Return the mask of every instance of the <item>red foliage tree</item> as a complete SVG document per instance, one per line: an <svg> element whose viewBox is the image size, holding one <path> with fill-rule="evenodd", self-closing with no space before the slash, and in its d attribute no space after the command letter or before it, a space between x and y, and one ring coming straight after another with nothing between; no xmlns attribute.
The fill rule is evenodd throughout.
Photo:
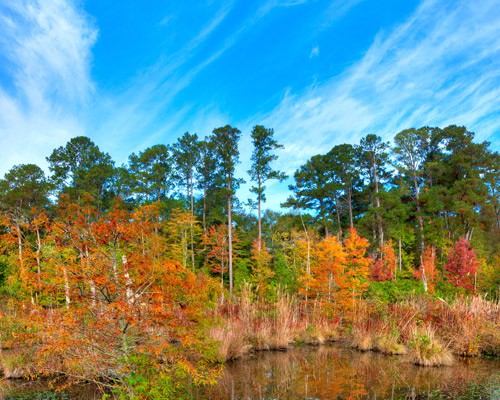
<svg viewBox="0 0 500 400"><path fill-rule="evenodd" d="M461 238L450 251L446 265L445 264L446 275L454 286L464 288L470 291L475 291L475 279L476 270L479 265L475 252L468 241L464 238Z"/></svg>
<svg viewBox="0 0 500 400"><path fill-rule="evenodd" d="M227 225L222 224L220 225L212 226L208 231L203 234L202 239L202 243L207 249L206 257L208 266L211 268L212 273L220 274L221 278L221 286L223 286L224 278L224 274L228 271L229 255L228 232Z"/></svg>

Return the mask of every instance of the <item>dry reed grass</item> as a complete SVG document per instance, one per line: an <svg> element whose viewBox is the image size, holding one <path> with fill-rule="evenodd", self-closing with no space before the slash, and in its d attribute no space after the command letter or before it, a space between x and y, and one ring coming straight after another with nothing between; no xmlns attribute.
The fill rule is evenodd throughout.
<svg viewBox="0 0 500 400"><path fill-rule="evenodd" d="M387 333L389 334L382 335L376 338L375 345L375 349L380 352L384 354L391 355L403 355L408 353L407 348L403 344L399 342L399 338L397 334L391 333Z"/></svg>
<svg viewBox="0 0 500 400"><path fill-rule="evenodd" d="M480 296L473 296L469 297L458 297L455 301L450 304L443 300L441 300L436 310L435 326L440 336L445 340L450 342L452 351L456 354L467 357L478 356L482 354L496 355L500 355L500 309L498 301L489 301Z"/></svg>
<svg viewBox="0 0 500 400"><path fill-rule="evenodd" d="M352 329L351 346L361 351L369 351L375 349L375 338L374 333L360 327L356 327Z"/></svg>
<svg viewBox="0 0 500 400"><path fill-rule="evenodd" d="M442 345L442 344L435 336L435 330L429 326L423 327L425 328L416 329L413 335L413 339L409 343L411 350L411 359L414 364L424 366L450 366L453 362L453 357L449 349Z"/></svg>
<svg viewBox="0 0 500 400"><path fill-rule="evenodd" d="M224 323L226 328L217 327L212 329L211 337L220 342L220 355L226 359L232 359L240 357L249 351L272 350L285 350L293 342L297 325L299 309L295 297L279 292L274 302L261 301L255 297L250 284L244 284L241 294L231 305L225 305L218 311Z"/></svg>
<svg viewBox="0 0 500 400"><path fill-rule="evenodd" d="M407 349L400 341L400 336L397 330L393 329L386 323L379 322L379 323L370 324L364 323L355 325L352 331L350 344L353 347L361 351L376 351L390 355L399 355L407 353Z"/></svg>
<svg viewBox="0 0 500 400"><path fill-rule="evenodd" d="M410 298L405 301L391 305L366 302L359 309L352 326L344 325L342 315L334 313L330 310L324 310L314 302L299 302L295 297L279 292L274 302L259 300L254 294L251 285L245 285L239 298L229 304L225 304L219 313L225 324L224 328L213 328L212 337L221 342L220 355L226 359L238 358L249 351L287 349L293 342L315 345L320 345L330 341L347 340L353 347L363 351L371 350L393 355L406 354L410 347L413 362L420 365L447 365L452 361L451 353L466 356L478 356L482 354L500 355L500 314L498 302L488 301L481 297L475 296L467 298L461 296L450 303L440 299L436 300L423 296Z"/></svg>
<svg viewBox="0 0 500 400"><path fill-rule="evenodd" d="M233 360L241 357L250 351L251 347L246 341L243 327L234 321L225 327L217 326L211 329L210 334L211 338L219 342L219 349L218 347L219 357L223 360Z"/></svg>

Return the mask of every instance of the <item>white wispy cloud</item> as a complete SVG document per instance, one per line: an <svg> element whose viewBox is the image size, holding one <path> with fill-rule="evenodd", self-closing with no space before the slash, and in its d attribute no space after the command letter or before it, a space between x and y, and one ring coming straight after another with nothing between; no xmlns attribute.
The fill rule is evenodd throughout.
<svg viewBox="0 0 500 400"><path fill-rule="evenodd" d="M5 173L13 164L32 162L43 166L45 159L52 149L69 137L82 133L83 129L77 113L82 113L93 92L93 84L90 75L91 49L97 39L97 31L87 16L70 2L64 0L42 1L13 1L5 1L0 8L0 49L5 61L2 68L2 84L0 91L0 145L5 151L0 163L0 173Z"/></svg>
<svg viewBox="0 0 500 400"><path fill-rule="evenodd" d="M142 150L147 147L165 141L165 137L180 136L183 132L178 129L187 118L190 107L186 106L167 111L181 91L188 87L198 74L220 57L227 49L233 45L237 35L222 43L218 49L201 61L190 67L190 63L198 54L199 50L227 17L233 6L233 1L226 1L219 8L215 15L202 26L184 46L170 54L158 53L158 61L147 69L139 71L129 82L124 83L121 91L110 93L101 93L98 108L101 113L96 113L90 125L90 129L99 138L102 145L112 153L118 154L123 153L123 144L134 140L134 144L130 152Z"/></svg>
<svg viewBox="0 0 500 400"><path fill-rule="evenodd" d="M258 18L263 17L275 8L279 8L283 7L285 8L289 7L293 7L305 4L311 0L267 0L259 8L256 14Z"/></svg>
<svg viewBox="0 0 500 400"><path fill-rule="evenodd" d="M317 45L312 48L310 53L309 58L313 58L319 56L320 52L320 49L318 45Z"/></svg>
<svg viewBox="0 0 500 400"><path fill-rule="evenodd" d="M414 126L445 126L449 124L464 125L476 132L478 140L490 139L499 144L500 78L500 25L496 16L500 15L500 5L496 0L482 1L480 7L467 1L452 2L428 0L423 2L408 20L388 32L381 32L361 59L340 75L322 83L317 83L300 93L285 92L279 105L269 113L252 119L274 128L279 141L287 145L279 161L279 166L290 173L314 154L327 152L335 144L357 142L368 133L375 133L388 140L400 130Z"/></svg>
<svg viewBox="0 0 500 400"><path fill-rule="evenodd" d="M165 16L158 22L158 25L162 26L166 26L170 24L171 22L175 20L175 16L171 14L169 14Z"/></svg>
<svg viewBox="0 0 500 400"><path fill-rule="evenodd" d="M353 8L365 0L333 0L324 14L323 22L318 27L320 31L324 30L330 27L334 23L343 17Z"/></svg>
<svg viewBox="0 0 500 400"><path fill-rule="evenodd" d="M111 153L118 163L125 161L126 155L163 141L186 122L190 106L169 107L181 91L186 88L199 73L223 54L234 42L236 38L230 38L205 59L188 66L205 42L225 19L232 9L233 1L229 0L220 5L212 18L192 34L192 38L182 47L169 54L158 51L158 61L148 68L140 70L118 89L106 90L95 85L91 78L92 48L98 38L98 31L91 18L71 0L56 0L48 2L41 0L8 0L4 5L0 5L0 48L9 66L0 72L4 77L6 84L0 87L0 146L10 149L8 155L0 161L0 176L15 164L30 162L46 167L45 157L56 147L64 144L68 139L77 135L90 136L102 149ZM159 23L163 27L178 17L172 14L162 19Z"/></svg>

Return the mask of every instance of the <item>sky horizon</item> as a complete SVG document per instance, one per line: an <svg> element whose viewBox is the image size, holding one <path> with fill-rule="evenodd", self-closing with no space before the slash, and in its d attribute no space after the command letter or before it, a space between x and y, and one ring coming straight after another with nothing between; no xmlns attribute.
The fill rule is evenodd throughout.
<svg viewBox="0 0 500 400"><path fill-rule="evenodd" d="M249 181L245 172L250 168L251 128L258 123L275 130L275 138L284 146L274 167L291 174L313 155L329 151L335 144L356 143L368 133L375 133L387 141L404 128L430 126L463 125L476 134L476 141L490 141L493 151L500 148L500 5L499 1L388 0L383 3L373 0L266 0L258 2L215 1L189 2L122 1L119 5L108 0L20 0L5 0L0 5L0 144L5 153L0 160L0 177L16 164L36 163L47 171L46 156L75 136L88 136L120 166L131 155L158 143L173 144L186 130L203 138L217 127L229 124L241 130L239 174ZM266 207L275 209L288 198L288 182L268 184ZM246 184L236 194L243 201L251 197Z"/></svg>

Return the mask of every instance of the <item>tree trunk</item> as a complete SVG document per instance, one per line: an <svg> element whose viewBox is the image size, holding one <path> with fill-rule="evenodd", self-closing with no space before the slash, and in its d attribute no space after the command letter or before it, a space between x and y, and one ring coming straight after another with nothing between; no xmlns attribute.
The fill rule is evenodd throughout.
<svg viewBox="0 0 500 400"><path fill-rule="evenodd" d="M119 283L118 278L117 263L117 259L116 246L114 246L112 256L112 266L114 281L117 287L118 287Z"/></svg>
<svg viewBox="0 0 500 400"><path fill-rule="evenodd" d="M261 211L262 191L261 193L262 188L262 184L260 175L259 175L257 180L258 192L257 194L258 210L258 251L260 252L262 248L262 226Z"/></svg>
<svg viewBox="0 0 500 400"><path fill-rule="evenodd" d="M308 276L311 274L311 266L310 253L311 253L310 246L310 238L301 214L300 213L300 217L306 238L307 246L307 251L306 268L306 272ZM307 306L308 297L308 293L306 289L306 296L305 301L306 299L306 304Z"/></svg>
<svg viewBox="0 0 500 400"><path fill-rule="evenodd" d="M37 242L36 258L37 266L37 270L38 286L38 291L42 290L41 289L42 284L41 279L41 254L42 250L40 233L38 227L36 228Z"/></svg>
<svg viewBox="0 0 500 400"><path fill-rule="evenodd" d="M324 229L325 235L325 237L329 237L329 233L326 220L326 213L325 206L323 200L320 200L320 206L322 221Z"/></svg>
<svg viewBox="0 0 500 400"><path fill-rule="evenodd" d="M86 267L90 260L88 248L89 247L85 246L85 255L81 254L82 263L83 275L84 276L85 276L87 272L87 268ZM92 308L95 308L96 304L96 289L95 284L92 278L90 278L89 281L90 290L91 294L91 304ZM116 272L116 265L115 260L116 256L114 255L116 254L114 251L113 259L112 263L113 263L114 272ZM116 277L115 275L115 283L118 285L117 275ZM85 262L83 261L86 260Z"/></svg>
<svg viewBox="0 0 500 400"><path fill-rule="evenodd" d="M340 215L340 204L338 197L335 199L336 203L336 214L339 231L340 237L343 237L343 232L341 224Z"/></svg>
<svg viewBox="0 0 500 400"><path fill-rule="evenodd" d="M376 215L377 223L378 234L379 244L379 248L381 249L384 242L384 235L382 222L382 218L380 213L381 209L381 206L379 192L379 188L377 172L376 159L374 154L373 161L373 171L375 190L375 198L377 211Z"/></svg>
<svg viewBox="0 0 500 400"><path fill-rule="evenodd" d="M233 257L232 234L232 212L231 205L232 207L231 198L232 200L231 181L228 184L228 248L229 258L228 262L229 266L229 286L231 297L233 293Z"/></svg>
<svg viewBox="0 0 500 400"><path fill-rule="evenodd" d="M428 288L427 281L425 271L425 267L423 263L423 261L421 265L422 277L422 281L424 289L424 293L425 291L427 294Z"/></svg>
<svg viewBox="0 0 500 400"><path fill-rule="evenodd" d="M205 185L203 193L203 210L202 217L203 231L205 232L207 231L206 218L206 202L207 190Z"/></svg>
<svg viewBox="0 0 500 400"><path fill-rule="evenodd" d="M421 214L420 199L418 183L417 177L415 173L413 175L414 186L415 190L416 204L417 218L419 227L420 241L420 256L421 262L423 261L423 257L425 249L424 232L424 224L423 217ZM424 287L426 287L426 284L424 284Z"/></svg>
<svg viewBox="0 0 500 400"><path fill-rule="evenodd" d="M399 270L401 273L402 269L402 244L401 237L399 237L398 242L398 248L399 252L398 256L399 266Z"/></svg>
<svg viewBox="0 0 500 400"><path fill-rule="evenodd" d="M22 234L20 224L17 218L16 217L15 225L18 241L18 252L19 268L19 272L21 281L24 281L26 277L26 272L24 266L23 246L22 239Z"/></svg>
<svg viewBox="0 0 500 400"><path fill-rule="evenodd" d="M353 221L352 199L352 187L350 184L347 189L347 200L349 212L350 226L351 229L354 228Z"/></svg>
<svg viewBox="0 0 500 400"><path fill-rule="evenodd" d="M190 238L191 244L190 242L191 252L191 261L192 269L194 272L195 268L194 243L194 229L193 225L194 215L194 198L193 177L191 172L189 179L190 181L190 199L191 211L190 232Z"/></svg>
<svg viewBox="0 0 500 400"><path fill-rule="evenodd" d="M132 287L132 281L130 277L130 275L128 271L128 263L127 259L125 255L123 255L122 258L125 282L127 304L132 305L134 301L134 297Z"/></svg>
<svg viewBox="0 0 500 400"><path fill-rule="evenodd" d="M65 296L66 308L69 308L70 301L70 289L68 276L66 268L63 268L63 274L65 290Z"/></svg>

